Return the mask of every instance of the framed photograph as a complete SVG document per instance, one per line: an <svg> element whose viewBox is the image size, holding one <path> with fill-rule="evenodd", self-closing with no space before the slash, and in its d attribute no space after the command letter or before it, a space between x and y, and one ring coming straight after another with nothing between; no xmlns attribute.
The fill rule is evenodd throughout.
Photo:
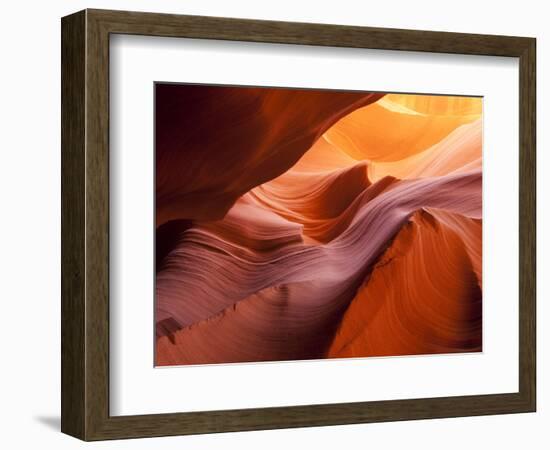
<svg viewBox="0 0 550 450"><path fill-rule="evenodd" d="M536 409L535 272L535 46L534 38L280 22L85 9L62 20L62 431L84 440L127 438L528 412Z"/></svg>

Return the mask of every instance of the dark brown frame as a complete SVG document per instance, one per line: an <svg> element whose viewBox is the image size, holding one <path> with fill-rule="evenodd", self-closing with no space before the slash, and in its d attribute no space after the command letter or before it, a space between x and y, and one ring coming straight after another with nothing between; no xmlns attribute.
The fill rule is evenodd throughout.
<svg viewBox="0 0 550 450"><path fill-rule="evenodd" d="M535 255L536 249L535 156L535 126L536 40L532 38L281 22L99 10L86 10L62 18L62 410L61 427L63 432L85 440L94 440L252 430L511 413L536 411ZM113 33L275 43L515 57L519 58L520 100L519 104L520 128L519 152L520 166L519 351L519 393L366 402L132 416L109 416L109 102L109 35Z"/></svg>

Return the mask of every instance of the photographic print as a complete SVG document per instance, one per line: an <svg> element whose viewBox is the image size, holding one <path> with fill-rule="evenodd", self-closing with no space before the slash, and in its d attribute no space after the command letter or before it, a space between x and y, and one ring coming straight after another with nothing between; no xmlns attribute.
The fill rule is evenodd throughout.
<svg viewBox="0 0 550 450"><path fill-rule="evenodd" d="M482 341L482 97L333 90L161 83L155 85L155 366L165 366L481 352Z"/></svg>

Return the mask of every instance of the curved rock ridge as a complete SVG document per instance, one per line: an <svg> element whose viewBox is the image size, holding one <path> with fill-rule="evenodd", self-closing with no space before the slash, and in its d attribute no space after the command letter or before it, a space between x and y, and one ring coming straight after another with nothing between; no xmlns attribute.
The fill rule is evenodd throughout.
<svg viewBox="0 0 550 450"><path fill-rule="evenodd" d="M481 351L482 245L481 100L452 97L390 95L283 89L210 87L197 86L181 95L175 87L159 94L167 124L157 140L157 183L156 366L442 353ZM369 133L378 139L380 147L373 153L365 140Z"/></svg>
<svg viewBox="0 0 550 450"><path fill-rule="evenodd" d="M250 189L283 173L292 166L331 125L349 112L378 100L383 94L373 93L302 89L258 88L164 84L156 84L155 138L156 142L156 221L157 227L171 220L220 220L239 197Z"/></svg>
<svg viewBox="0 0 550 450"><path fill-rule="evenodd" d="M482 226L478 220L447 212L432 212L428 209L422 209L413 214L409 222L403 226L389 247L378 261L346 311L328 351L328 357L360 357L481 351L481 282L471 260L481 252L481 240L477 238Z"/></svg>
<svg viewBox="0 0 550 450"><path fill-rule="evenodd" d="M368 180L366 163L359 163L347 169L337 170L329 174L315 175L298 173L291 171L284 175L251 191L253 198L262 206L288 220L303 225L302 232L304 238L307 242L327 243L341 234L347 227L361 205L373 199L395 183L396 179L392 177L386 177L373 184Z"/></svg>
<svg viewBox="0 0 550 450"><path fill-rule="evenodd" d="M460 126L439 142L426 150L395 162L372 162L368 167L368 175L373 181L388 176L392 176L403 179L412 179L426 177L443 176L454 173L459 173L474 170L481 170L482 164L481 146L482 142L482 123L480 118L472 123Z"/></svg>

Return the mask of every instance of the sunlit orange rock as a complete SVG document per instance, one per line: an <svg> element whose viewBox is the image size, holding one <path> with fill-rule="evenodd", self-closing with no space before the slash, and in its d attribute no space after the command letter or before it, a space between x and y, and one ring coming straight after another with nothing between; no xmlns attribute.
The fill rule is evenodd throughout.
<svg viewBox="0 0 550 450"><path fill-rule="evenodd" d="M479 221L443 212L445 219L454 221L450 225L427 210L421 210L413 215L410 221L400 231L376 264L345 313L328 353L328 357L360 357L481 351L481 289L471 256L480 256L481 240L476 240L474 251L469 251L464 234L480 235L481 225Z"/></svg>
<svg viewBox="0 0 550 450"><path fill-rule="evenodd" d="M461 116L468 117L469 115L472 121L480 117L482 113L482 97L477 97L434 95L388 94L378 103L387 107L391 104L390 108L400 106L404 108L408 111L413 111L420 114L436 116Z"/></svg>
<svg viewBox="0 0 550 450"><path fill-rule="evenodd" d="M439 176L443 176L455 173L466 172L474 170L480 170L482 165L482 124L480 118L472 123L460 126L436 144L423 151L398 161L390 162L374 162L368 165L368 175L371 180L376 180L388 176L392 176L402 179L410 179Z"/></svg>
<svg viewBox="0 0 550 450"><path fill-rule="evenodd" d="M395 104L390 100L383 98L379 102L359 109L345 116L326 132L327 140L344 151L357 160L367 160L383 162L397 161L409 157L425 150L439 142L459 126L469 123L479 118L479 114L455 114L449 115L437 114L424 114L407 108L401 104ZM449 97L443 97L442 103L448 101Z"/></svg>

